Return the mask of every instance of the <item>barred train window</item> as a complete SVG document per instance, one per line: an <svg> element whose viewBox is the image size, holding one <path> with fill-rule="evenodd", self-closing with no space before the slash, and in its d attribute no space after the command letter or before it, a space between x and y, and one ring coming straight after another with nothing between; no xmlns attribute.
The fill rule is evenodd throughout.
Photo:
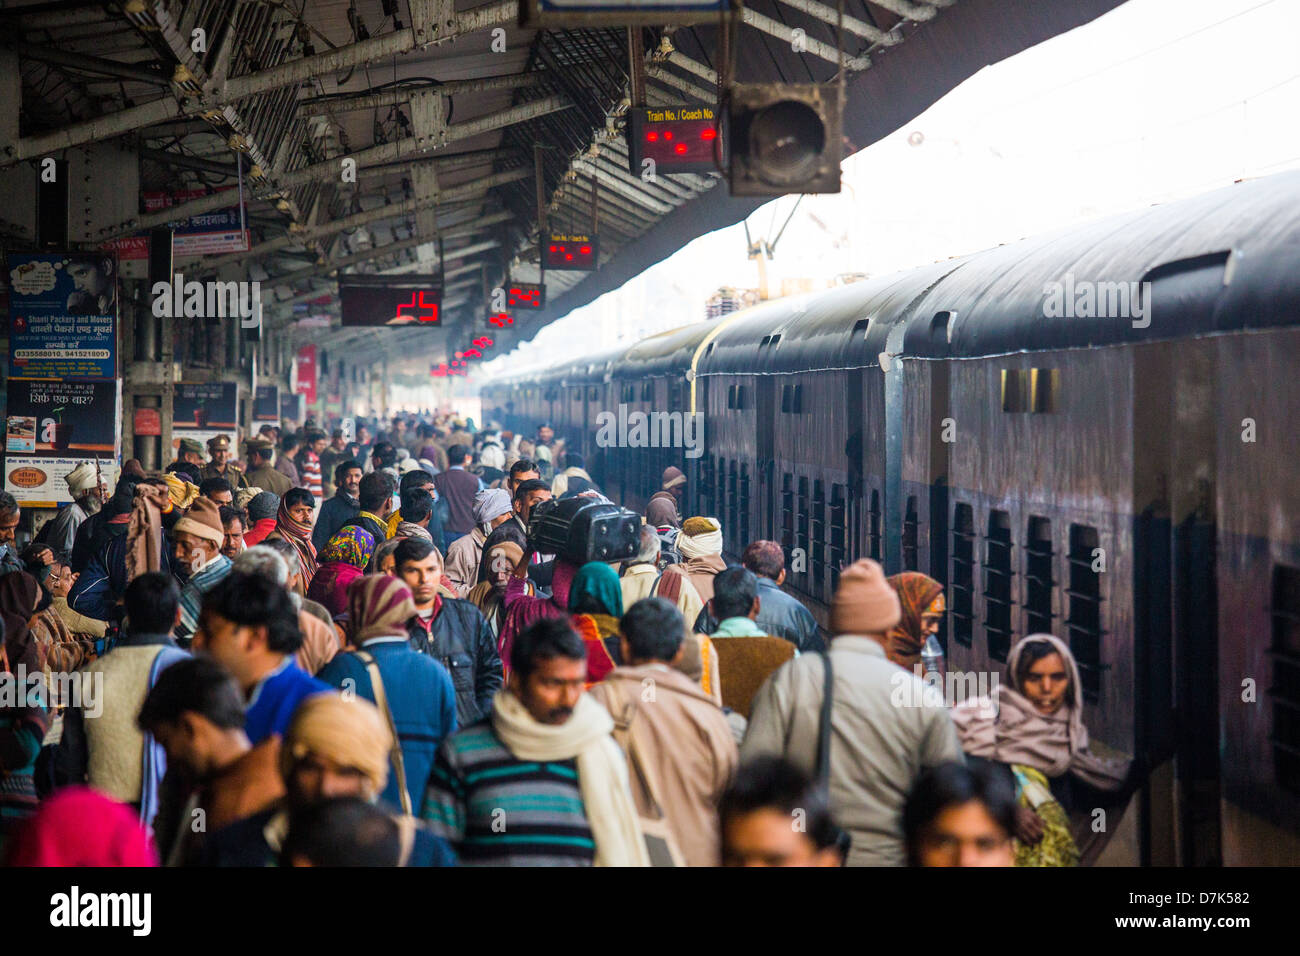
<svg viewBox="0 0 1300 956"><path fill-rule="evenodd" d="M806 558L809 554L810 546L809 519L810 515L809 494L809 482L807 476L799 476L798 481L797 541L797 547L802 548Z"/></svg>
<svg viewBox="0 0 1300 956"><path fill-rule="evenodd" d="M815 588L819 593L822 588L825 576L826 557L825 508L824 485L822 479L816 479L813 484L811 564L815 580Z"/></svg>
<svg viewBox="0 0 1300 956"><path fill-rule="evenodd" d="M1272 683L1268 691L1272 701L1272 742L1275 773L1279 785L1290 791L1300 793L1300 568L1276 564L1273 575L1271 605L1273 633L1270 655L1273 661Z"/></svg>
<svg viewBox="0 0 1300 956"><path fill-rule="evenodd" d="M740 467L739 489L740 527L740 535L739 544L742 549L750 542L750 477L747 463L742 463Z"/></svg>
<svg viewBox="0 0 1300 956"><path fill-rule="evenodd" d="M840 570L847 560L847 526L848 522L846 502L847 502L846 485L833 483L830 510L830 527L829 560L831 568L831 586L832 592L838 585Z"/></svg>
<svg viewBox="0 0 1300 956"><path fill-rule="evenodd" d="M1050 520L1042 517L1030 516L1028 523L1025 559L1026 611L1025 625L1027 634L1038 633L1053 633L1052 595L1055 584L1053 577L1053 556L1051 526Z"/></svg>
<svg viewBox="0 0 1300 956"><path fill-rule="evenodd" d="M951 601L950 605L954 641L966 647L972 646L974 617L973 609L975 554L975 532L972 506L958 503L954 506L953 531Z"/></svg>
<svg viewBox="0 0 1300 956"><path fill-rule="evenodd" d="M910 496L907 500L903 525L902 544L902 558L905 571L919 571L918 548L919 525L916 496Z"/></svg>
<svg viewBox="0 0 1300 956"><path fill-rule="evenodd" d="M989 657L1005 662L1010 647L1012 634L1012 584L1014 572L1012 562L1012 540L1009 514L1003 511L990 510L985 540L984 583L985 608L985 626Z"/></svg>
<svg viewBox="0 0 1300 956"><path fill-rule="evenodd" d="M1085 702L1096 702L1100 695L1103 668L1101 649L1103 632L1101 626L1100 571L1094 569L1095 560L1094 551L1099 547L1099 534L1095 528L1071 524L1069 531L1069 586L1066 593L1069 599L1069 612L1066 624L1070 648L1078 664Z"/></svg>
<svg viewBox="0 0 1300 956"><path fill-rule="evenodd" d="M794 496L792 475L785 472L782 476L781 532L782 536L781 544L787 552L794 547Z"/></svg>

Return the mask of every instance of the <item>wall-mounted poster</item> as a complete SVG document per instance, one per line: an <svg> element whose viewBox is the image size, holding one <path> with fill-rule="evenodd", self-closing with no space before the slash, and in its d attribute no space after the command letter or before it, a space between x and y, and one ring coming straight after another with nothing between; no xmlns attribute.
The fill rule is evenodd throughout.
<svg viewBox="0 0 1300 956"><path fill-rule="evenodd" d="M116 487L119 470L116 460L110 457L54 457L22 455L6 455L4 468L5 476L4 488L21 504L30 508L52 508L73 501L65 477L85 461L98 462L102 478L110 489Z"/></svg>
<svg viewBox="0 0 1300 956"><path fill-rule="evenodd" d="M317 401L318 371L317 356L317 346L308 344L300 347L297 353L294 369L295 374L294 391L304 396L306 404L310 406L315 405Z"/></svg>
<svg viewBox="0 0 1300 956"><path fill-rule="evenodd" d="M4 260L9 287L9 377L69 381L106 380L116 379L117 257L107 253L7 253Z"/></svg>
<svg viewBox="0 0 1300 956"><path fill-rule="evenodd" d="M213 382L209 383L177 383L173 400L173 428L194 429L236 430L238 422L238 382Z"/></svg>
<svg viewBox="0 0 1300 956"><path fill-rule="evenodd" d="M120 384L116 381L73 383L11 380L8 391L8 413L6 417L6 451L10 454L23 453L67 456L81 454L89 456L116 457L119 449L120 422L116 413Z"/></svg>
<svg viewBox="0 0 1300 956"><path fill-rule="evenodd" d="M281 417L280 409L281 403L281 396L279 386L274 384L259 384L256 388L253 412L253 421L278 423Z"/></svg>

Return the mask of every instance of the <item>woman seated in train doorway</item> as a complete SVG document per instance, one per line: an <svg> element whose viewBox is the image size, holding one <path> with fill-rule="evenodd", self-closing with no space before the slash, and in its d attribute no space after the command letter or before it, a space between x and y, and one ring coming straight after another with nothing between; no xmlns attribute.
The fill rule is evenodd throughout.
<svg viewBox="0 0 1300 956"><path fill-rule="evenodd" d="M1004 676L992 701L985 697L969 699L954 707L951 713L965 754L1004 765L1014 777L1018 797L1016 866L1069 866L1093 863L1117 825L1132 789L1133 767L1128 759L1108 760L1091 752L1084 722L1080 679L1075 659L1065 642L1051 635L1033 633L1015 644L1009 653ZM1104 828L1094 827L1098 808L1106 813Z"/></svg>

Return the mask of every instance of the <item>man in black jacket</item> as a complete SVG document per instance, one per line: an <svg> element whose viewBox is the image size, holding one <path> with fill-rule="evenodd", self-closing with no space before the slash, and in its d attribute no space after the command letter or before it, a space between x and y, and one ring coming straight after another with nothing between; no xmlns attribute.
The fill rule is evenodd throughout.
<svg viewBox="0 0 1300 956"><path fill-rule="evenodd" d="M451 676L456 695L458 726L466 726L490 715L493 697L503 683L503 671L495 640L482 613L471 602L447 597L438 591L443 570L441 556L432 543L420 538L406 538L394 551L395 570L411 590L417 613L406 625L412 645L443 665Z"/></svg>
<svg viewBox="0 0 1300 956"><path fill-rule="evenodd" d="M312 535L312 541L318 552L324 549L330 538L346 523L357 516L360 510L358 494L363 471L360 463L354 460L343 460L334 467L334 483L337 489L333 496L324 501L317 516Z"/></svg>

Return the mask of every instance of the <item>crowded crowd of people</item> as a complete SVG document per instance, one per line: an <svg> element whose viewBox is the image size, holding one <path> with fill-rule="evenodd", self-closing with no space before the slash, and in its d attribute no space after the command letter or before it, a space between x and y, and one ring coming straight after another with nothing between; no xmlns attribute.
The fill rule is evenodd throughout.
<svg viewBox="0 0 1300 956"><path fill-rule="evenodd" d="M178 458L158 474L127 460L113 489L89 463L67 475L72 501L20 546L20 504L0 492L0 859L12 865L260 866L265 865L775 865L1062 866L1093 862L1105 841L1087 825L1095 806L1124 807L1138 768L1093 754L1083 720L1080 676L1068 644L1049 634L1028 635L1012 648L994 699L944 700L928 679L946 606L941 584L915 571L889 577L868 558L843 568L824 623L785 588L786 557L779 543L757 539L728 560L718 519L681 512L690 498L686 475L669 467L650 491L635 554L620 562L580 562L539 548L529 520L540 503L582 497L610 504L581 458L543 424L529 437L444 414L403 415L331 430L264 426L237 461L228 438L179 442Z"/></svg>

